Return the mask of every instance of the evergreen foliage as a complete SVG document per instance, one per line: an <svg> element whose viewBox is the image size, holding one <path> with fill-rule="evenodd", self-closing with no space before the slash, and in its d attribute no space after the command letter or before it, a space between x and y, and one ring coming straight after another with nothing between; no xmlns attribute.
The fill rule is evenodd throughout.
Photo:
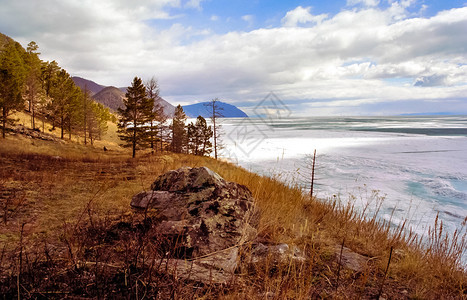
<svg viewBox="0 0 467 300"><path fill-rule="evenodd" d="M2 134L4 138L7 125L13 125L15 121L8 117L15 111L26 109L31 115L31 127L37 129L36 118L42 119L42 130L44 130L44 122L47 118L53 125L53 129L58 125L61 130L61 138L64 138L65 131L68 131L69 139L71 139L72 133L83 134L85 143L88 136L93 144L94 139L99 139L107 129L107 122L113 117L107 108L94 102L89 95L85 96L74 83L69 74L54 61L50 62L44 62L39 58L38 45L33 41L29 43L26 50L18 43L7 37L0 42L0 101Z"/></svg>
<svg viewBox="0 0 467 300"><path fill-rule="evenodd" d="M187 117L185 114L181 105L178 105L175 110L174 116L172 122L172 139L171 148L173 152L178 153L187 153L187 133L185 124Z"/></svg>
<svg viewBox="0 0 467 300"><path fill-rule="evenodd" d="M41 62L39 58L39 54L41 54L37 52L39 46L33 41L28 44L26 56L27 67L26 86L26 92L28 104L28 110L31 114L31 126L33 129L36 128L35 122L36 110L38 104L43 104L45 99L43 98L41 86L42 67Z"/></svg>
<svg viewBox="0 0 467 300"><path fill-rule="evenodd" d="M24 102L22 96L23 88L25 81L27 72L24 57L24 50L19 43L9 40L0 53L0 108L2 111L0 116L2 125L2 137L5 138L6 127L8 123L13 123L13 120L9 118L10 114L14 111L24 107Z"/></svg>
<svg viewBox="0 0 467 300"><path fill-rule="evenodd" d="M207 126L207 122L202 116L198 116L195 124L191 123L187 126L188 144L188 148L190 153L195 155L204 156L209 155L212 151L212 144L210 140L213 136L213 132L211 126Z"/></svg>
<svg viewBox="0 0 467 300"><path fill-rule="evenodd" d="M139 77L135 77L131 86L128 87L124 103L125 107L117 109L120 115L120 120L118 126L119 137L125 142L124 146L132 147L133 152L132 156L135 157L137 147L145 147L147 142L148 130L148 126L153 116L154 102L146 96L146 88Z"/></svg>

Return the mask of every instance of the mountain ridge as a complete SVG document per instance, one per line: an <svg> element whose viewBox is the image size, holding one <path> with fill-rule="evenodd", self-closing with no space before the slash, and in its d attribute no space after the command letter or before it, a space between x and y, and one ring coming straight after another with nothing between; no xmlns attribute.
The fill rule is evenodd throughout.
<svg viewBox="0 0 467 300"><path fill-rule="evenodd" d="M183 111L184 109L186 115L191 118L195 118L199 116L206 118L210 117L212 114L212 109L211 111L207 105L211 103L209 101L203 102L183 106ZM223 117L228 118L235 118L248 117L248 115L237 107L231 104L226 103L221 101L217 101L216 103L220 110L219 112Z"/></svg>
<svg viewBox="0 0 467 300"><path fill-rule="evenodd" d="M119 108L123 108L123 101L127 89L126 87L104 86L97 83L91 80L76 76L71 77L76 85L80 87L82 90L86 89L90 91L93 99L115 111ZM190 118L195 118L200 115L206 118L211 116L206 105L210 102L201 102L183 106L186 115ZM247 114L235 106L224 102L218 101L217 103L221 110L222 115L227 118L248 117ZM163 109L165 115L171 118L174 116L175 106L159 96L155 101L155 105L160 105Z"/></svg>
<svg viewBox="0 0 467 300"><path fill-rule="evenodd" d="M105 87L98 92L92 96L93 99L115 111L119 108L123 108L124 104L123 105L123 100L125 97L125 93L116 87L112 86L107 86L109 87Z"/></svg>
<svg viewBox="0 0 467 300"><path fill-rule="evenodd" d="M96 83L96 82L80 77L76 76L72 76L72 80L74 81L75 85L79 86L84 92L85 87L88 91L92 92L91 93L91 97L92 96L98 93L107 87L102 85Z"/></svg>
<svg viewBox="0 0 467 300"><path fill-rule="evenodd" d="M119 108L123 108L123 101L127 89L126 87L104 86L90 80L76 76L73 76L72 78L76 85L80 87L83 91L86 87L92 94L92 98L98 102L106 106L115 111ZM162 106L165 115L169 117L173 117L175 111L175 107L171 104L161 97L157 98L154 104Z"/></svg>

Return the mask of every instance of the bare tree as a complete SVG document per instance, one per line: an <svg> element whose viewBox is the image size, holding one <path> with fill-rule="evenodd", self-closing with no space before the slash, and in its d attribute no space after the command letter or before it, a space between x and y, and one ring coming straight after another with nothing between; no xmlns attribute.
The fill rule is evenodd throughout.
<svg viewBox="0 0 467 300"><path fill-rule="evenodd" d="M213 99L204 105L207 107L208 111L212 124L213 135L214 147L213 147L215 158L216 160L218 157L218 153L223 147L220 137L222 132L221 130L221 126L218 121L218 119L224 117L222 113L223 108L219 105L220 100L218 98L214 98L216 99Z"/></svg>
<svg viewBox="0 0 467 300"><path fill-rule="evenodd" d="M167 118L164 115L162 106L157 103L159 96L160 89L157 80L153 77L145 82L147 98L151 100L154 104L153 113L151 117L149 130L148 137L151 149L154 150L156 147L157 139L160 138L160 133L158 136L158 131L162 131L162 123L164 123Z"/></svg>

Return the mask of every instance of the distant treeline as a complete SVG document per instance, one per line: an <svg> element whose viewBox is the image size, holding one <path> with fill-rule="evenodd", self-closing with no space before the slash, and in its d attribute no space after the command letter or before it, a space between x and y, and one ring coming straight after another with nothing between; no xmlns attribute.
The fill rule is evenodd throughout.
<svg viewBox="0 0 467 300"><path fill-rule="evenodd" d="M123 100L124 108L118 108L119 118L118 131L120 139L124 142L124 146L131 147L133 151L133 157L135 157L137 149L151 148L154 151L162 151L166 150L178 153L187 153L202 156L209 155L212 151L212 144L210 140L214 137L212 127L207 125L206 120L201 116L198 117L195 123L186 124L187 117L180 105L177 106L172 120L172 124L166 125L168 117L164 113L163 108L155 102L159 95L159 85L154 77L144 83L139 77L135 77L132 83L128 88Z"/></svg>

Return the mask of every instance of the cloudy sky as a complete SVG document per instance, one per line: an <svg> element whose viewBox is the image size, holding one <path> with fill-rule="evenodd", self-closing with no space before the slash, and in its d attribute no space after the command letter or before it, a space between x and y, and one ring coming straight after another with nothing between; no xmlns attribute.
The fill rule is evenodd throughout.
<svg viewBox="0 0 467 300"><path fill-rule="evenodd" d="M128 86L135 75L144 79L154 76L159 80L162 97L174 104L186 104L209 100L215 97L243 108L248 113L272 91L287 104L295 116L332 115L390 115L408 113L431 113L446 112L467 114L467 0L339 0L335 1L217 0L143 0L135 1L113 0L0 0L0 31L25 45L32 39L39 44L42 60L55 60L72 75L83 77L104 85Z"/></svg>

